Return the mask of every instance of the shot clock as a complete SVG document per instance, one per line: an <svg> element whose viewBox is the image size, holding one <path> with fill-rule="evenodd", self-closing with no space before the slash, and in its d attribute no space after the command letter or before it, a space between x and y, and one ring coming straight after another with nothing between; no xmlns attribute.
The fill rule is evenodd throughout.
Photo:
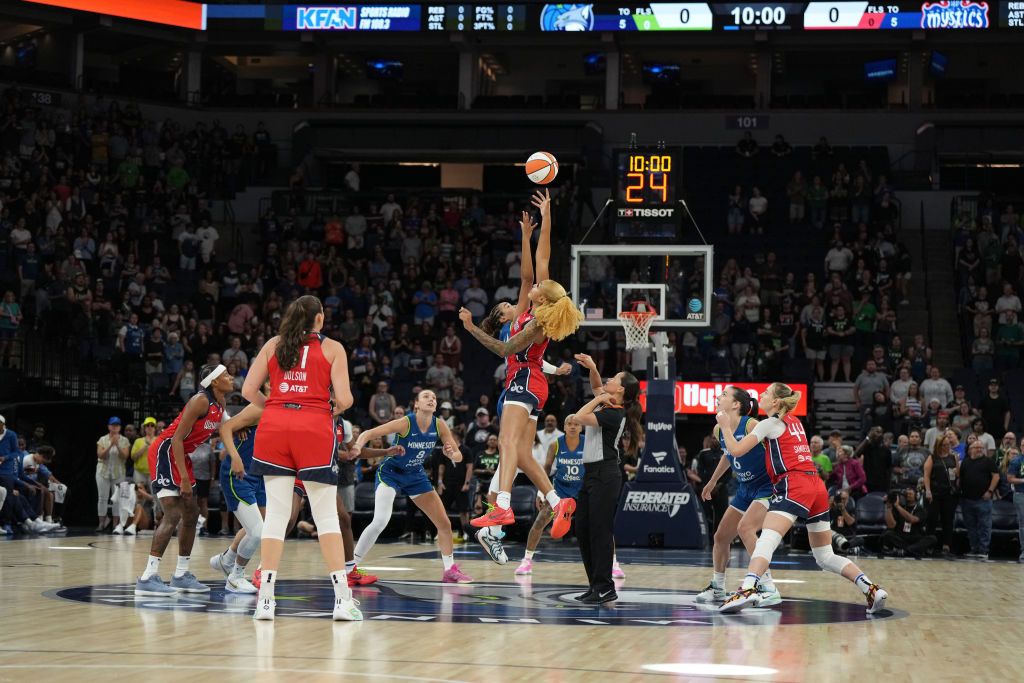
<svg viewBox="0 0 1024 683"><path fill-rule="evenodd" d="M677 196L681 166L680 149L671 147L638 147L615 150L615 235L622 238L675 238L678 234L680 211Z"/></svg>

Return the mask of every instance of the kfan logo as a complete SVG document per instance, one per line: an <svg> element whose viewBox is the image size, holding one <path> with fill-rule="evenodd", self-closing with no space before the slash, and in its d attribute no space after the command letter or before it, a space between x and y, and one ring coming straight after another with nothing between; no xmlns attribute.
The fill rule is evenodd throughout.
<svg viewBox="0 0 1024 683"><path fill-rule="evenodd" d="M677 514L681 507L689 503L690 497L689 492L667 491L628 491L623 510L633 512L647 512L666 513L670 519Z"/></svg>

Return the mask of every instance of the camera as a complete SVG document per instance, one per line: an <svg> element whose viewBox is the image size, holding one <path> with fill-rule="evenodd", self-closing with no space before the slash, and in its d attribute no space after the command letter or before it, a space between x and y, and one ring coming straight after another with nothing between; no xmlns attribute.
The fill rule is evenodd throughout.
<svg viewBox="0 0 1024 683"><path fill-rule="evenodd" d="M843 498L841 493L836 493L833 497L833 504L837 506L843 506Z"/></svg>
<svg viewBox="0 0 1024 683"><path fill-rule="evenodd" d="M886 502L889 504L894 505L900 502L901 496L901 491L897 490L891 490L886 497Z"/></svg>

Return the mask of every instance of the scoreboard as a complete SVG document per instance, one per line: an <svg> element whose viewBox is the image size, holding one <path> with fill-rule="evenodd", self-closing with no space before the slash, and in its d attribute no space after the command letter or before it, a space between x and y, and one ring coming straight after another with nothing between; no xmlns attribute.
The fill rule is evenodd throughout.
<svg viewBox="0 0 1024 683"><path fill-rule="evenodd" d="M700 31L705 32L867 30L985 31L997 28L1024 29L1024 0L1007 1L996 4L981 0L938 0L934 2L902 0L880 3L851 0L813 0L809 2L677 2L619 3L338 5L301 5L265 6L267 27L301 31L326 31L525 32L645 32ZM208 6L209 19L218 19L218 6Z"/></svg>
<svg viewBox="0 0 1024 683"><path fill-rule="evenodd" d="M202 30L210 28L252 30L257 21L270 31L344 31L485 33L574 32L663 32L686 31L715 32L857 30L994 31L1017 32L1024 30L1024 0L891 0L887 2L848 0L812 0L808 2L643 2L464 4L445 2L401 4L312 2L304 4L207 4L185 0L148 0L144 3L126 3L115 0L21 0L27 2Z"/></svg>

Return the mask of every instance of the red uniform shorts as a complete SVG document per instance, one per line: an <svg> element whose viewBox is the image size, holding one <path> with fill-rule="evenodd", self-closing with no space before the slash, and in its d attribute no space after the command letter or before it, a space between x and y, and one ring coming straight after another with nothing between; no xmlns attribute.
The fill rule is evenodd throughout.
<svg viewBox="0 0 1024 683"><path fill-rule="evenodd" d="M306 407L296 408L278 406L268 408L263 415L255 433L253 466L254 474L266 476L289 476L305 481L313 481L336 486L338 479L338 467L335 460L336 440L335 422L331 413L325 410Z"/></svg>
<svg viewBox="0 0 1024 683"><path fill-rule="evenodd" d="M774 511L790 513L810 523L821 521L829 522L829 500L826 487L815 471L808 472L790 471L774 484L774 494L771 500L769 511Z"/></svg>

